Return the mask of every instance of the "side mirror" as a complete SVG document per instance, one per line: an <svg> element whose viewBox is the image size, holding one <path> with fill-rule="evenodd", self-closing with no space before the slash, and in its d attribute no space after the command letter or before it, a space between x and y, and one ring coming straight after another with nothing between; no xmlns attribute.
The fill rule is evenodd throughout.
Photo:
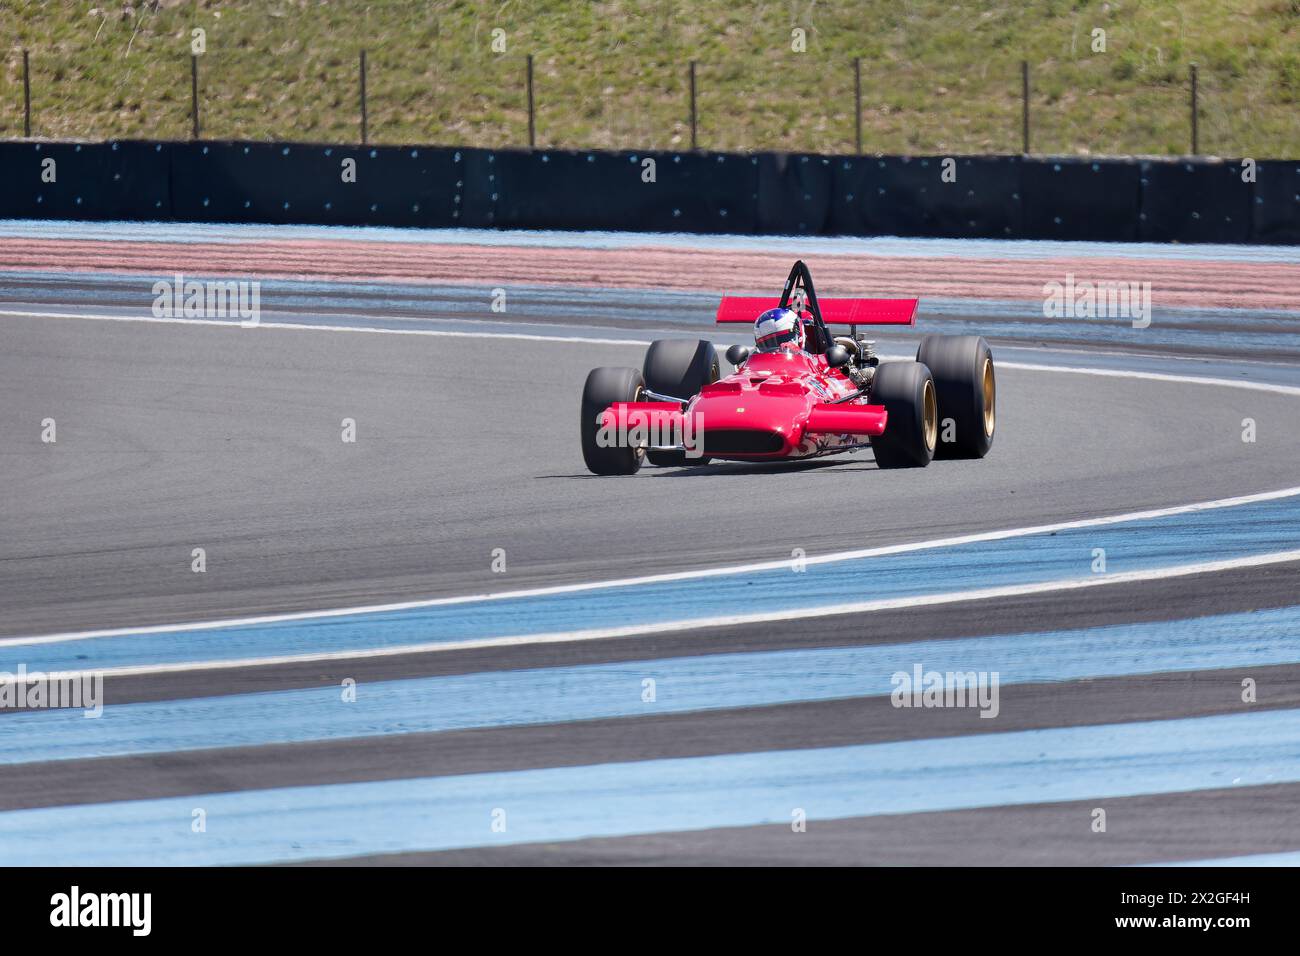
<svg viewBox="0 0 1300 956"><path fill-rule="evenodd" d="M726 349L725 356L727 361L735 367L739 367L749 358L752 353L752 349L743 345L735 344Z"/></svg>
<svg viewBox="0 0 1300 956"><path fill-rule="evenodd" d="M847 364L850 359L850 355L847 349L839 345L833 345L825 351L825 357L829 368L839 368Z"/></svg>

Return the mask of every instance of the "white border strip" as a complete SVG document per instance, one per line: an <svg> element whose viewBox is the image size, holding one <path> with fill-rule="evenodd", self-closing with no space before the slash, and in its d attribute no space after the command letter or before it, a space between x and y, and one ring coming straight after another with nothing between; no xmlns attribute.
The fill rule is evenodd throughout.
<svg viewBox="0 0 1300 956"><path fill-rule="evenodd" d="M590 582L325 610L276 614L167 625L70 632L0 640L0 649L123 636L209 630L324 619L519 598L549 596L768 571L789 568L790 559L768 561ZM1300 485L1274 491L1116 515L978 533L804 557L803 565L818 565L1057 532L1175 516L1300 496Z"/></svg>
<svg viewBox="0 0 1300 956"><path fill-rule="evenodd" d="M61 672L58 676L72 680L86 674L108 677L140 676L327 661L368 659L449 651L605 640L653 634L658 635L701 629L855 614L1086 589L1101 586L1159 580L1282 563L1300 561L1300 549L1253 556L1070 579L877 600L772 611L572 631L494 637L281 656L126 666Z"/></svg>
<svg viewBox="0 0 1300 956"><path fill-rule="evenodd" d="M239 321L190 318L162 318L151 316L81 313L66 313L11 310L0 310L0 316L26 317L146 323L170 325L221 327L253 331L260 329L329 332L339 332L446 337L491 338L570 343L622 345L650 345L649 340L603 338L491 332L441 330L276 322L261 322L246 327Z"/></svg>
<svg viewBox="0 0 1300 956"><path fill-rule="evenodd" d="M1264 382L1254 382L1217 378L1154 372L1141 372L1116 369L1090 368L1000 361L996 367L1047 372L1085 374L1117 378L1137 378L1145 380L1236 388L1295 396L1300 396L1300 387Z"/></svg>
<svg viewBox="0 0 1300 956"><path fill-rule="evenodd" d="M631 338L610 338L479 331L443 330L281 322L265 322L246 328L238 321L93 313L71 313L0 309L0 316L146 323L170 325L238 328L248 332L258 329L297 331L358 333L454 338L486 338L543 342L630 346L649 346L650 340ZM1013 362L998 362L999 367L1031 371L1080 374L1233 388L1300 396L1300 386L1164 373Z"/></svg>

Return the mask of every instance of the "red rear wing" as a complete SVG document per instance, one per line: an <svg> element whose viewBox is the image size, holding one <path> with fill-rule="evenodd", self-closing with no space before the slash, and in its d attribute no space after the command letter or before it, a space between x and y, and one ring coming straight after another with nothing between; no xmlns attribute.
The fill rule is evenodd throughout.
<svg viewBox="0 0 1300 956"><path fill-rule="evenodd" d="M918 299L819 298L818 303L824 321L829 325L886 325L909 326L914 324ZM715 320L719 323L753 323L762 312L779 306L779 298L726 296L721 300Z"/></svg>

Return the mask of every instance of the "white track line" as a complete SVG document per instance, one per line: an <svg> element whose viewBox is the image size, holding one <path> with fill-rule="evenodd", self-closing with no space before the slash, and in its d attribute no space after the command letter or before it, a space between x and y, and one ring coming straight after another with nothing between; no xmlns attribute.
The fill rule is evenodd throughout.
<svg viewBox="0 0 1300 956"><path fill-rule="evenodd" d="M790 559L777 560L580 583L316 611L286 613L178 624L71 632L0 640L0 648L36 645L121 636L209 630L400 611L488 601L558 595L776 570L790 567ZM1300 485L1280 490L1115 515L1007 529L810 556L803 559L803 565L817 565L919 551L1160 518L1264 502L1300 496Z"/></svg>
<svg viewBox="0 0 1300 956"><path fill-rule="evenodd" d="M240 328L247 332L260 329L300 331L359 333L457 338L487 338L544 342L629 346L649 346L649 340L495 332L393 328L278 322L260 322L255 326L244 329L238 321L88 313L68 313L14 310L0 310L0 316L4 316L145 323L172 325ZM1300 396L1300 386L1296 386L1187 375L1016 362L998 362L1000 367L1031 371L1082 374L1098 376L1213 386Z"/></svg>
<svg viewBox="0 0 1300 956"><path fill-rule="evenodd" d="M1300 549L1253 556L1070 579L877 600L736 615L728 615L596 629L470 639L447 642L430 642L394 647L360 649L268 657L127 666L57 672L61 678L74 679L84 675L111 677L154 675L311 662L367 659L460 650L592 641L711 628L853 614L1086 589L1108 585L1150 581L1300 561Z"/></svg>
<svg viewBox="0 0 1300 956"><path fill-rule="evenodd" d="M108 314L43 312L37 311L0 310L0 316L26 317L145 323L169 325L222 327L251 332L259 329L303 331L363 333L436 337L454 337L487 338L606 345L650 345L650 340L623 339L491 332L438 330L275 322L260 322L255 326L243 327L239 321L203 319L165 318Z"/></svg>
<svg viewBox="0 0 1300 956"><path fill-rule="evenodd" d="M1300 386L1291 386L1273 383L1241 381L1237 380L1153 372L1141 372L1111 369L1097 369L1080 367L999 361L996 366L1003 368L1060 373L1086 374L1113 378L1139 378L1145 380L1237 388L1288 395L1300 396Z"/></svg>

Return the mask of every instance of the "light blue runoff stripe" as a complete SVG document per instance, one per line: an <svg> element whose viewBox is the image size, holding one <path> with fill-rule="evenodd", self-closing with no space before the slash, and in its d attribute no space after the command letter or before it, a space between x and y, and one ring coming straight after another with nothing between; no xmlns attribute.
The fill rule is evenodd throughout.
<svg viewBox="0 0 1300 956"><path fill-rule="evenodd" d="M970 317L978 330L993 335L1015 318L1015 330L1026 328L1031 333L1017 338L1094 333L1102 328L1133 335L1136 343L1179 341L1181 333L1201 326L1231 322L1231 330L1208 330L1209 339L1236 346L1236 336L1293 330L1300 321L1300 311L1281 309L1154 306L1151 326L1133 330L1130 318L1047 318L1039 301L982 299L965 297L924 297L917 322L936 316ZM332 312L319 316L287 311L277 321L380 325L391 319L399 324L452 319L461 314L482 315L486 299L482 288L474 285L392 281L370 282L341 279L293 279L259 277L263 318L289 306L302 311L326 303ZM589 316L642 325L671 321L676 326L688 320L719 335L728 331L715 326L716 294L693 291L517 284L511 286L511 315L527 318L540 313L577 320ZM69 273L62 270L5 271L5 284L21 292L11 298L27 304L52 303L51 312L71 302L102 311L125 307L137 315L155 299L151 290L155 279L173 280L174 273ZM429 308L428 316L385 314L415 308ZM344 322L335 310L357 309L353 322ZM189 273L187 279L224 278L217 273ZM1278 344L1297 345L1295 335L1273 341ZM1020 319L1039 319L1041 324L1025 327ZM1167 332L1171 338L1148 339ZM927 331L920 327L905 334ZM952 329L947 322L939 330Z"/></svg>
<svg viewBox="0 0 1300 956"><path fill-rule="evenodd" d="M661 335L678 336L689 334L680 324L689 317L716 343L740 342L749 335L714 327L712 305L693 293L519 286L509 321L491 321L459 314L481 312L480 290L464 286L436 286L293 280L263 280L263 320L313 326L454 332L466 334L521 334L627 339L630 346ZM879 330L880 352L886 360L912 358L921 335L928 331L982 334L992 337L1019 335L1004 320L1025 310L1024 302L927 298L917 328L900 333ZM1060 350L1003 341L994 348L997 361L1194 376L1205 372L1204 362L1184 357L1073 349L1067 341ZM66 311L66 302L80 299L97 313L141 314L141 276L95 275L94 282L123 287L115 296L120 305L108 305L104 287L66 289L52 295L34 291L25 294L31 303L55 298L47 312ZM1220 322L1229 314L1235 325L1215 345L1237 353L1245 338L1240 333L1244 315L1264 328L1288 328L1300 321L1300 314L1281 310L1159 309L1154 324L1158 326L1166 319L1187 323ZM1300 385L1300 366L1255 360L1249 363L1219 363L1214 370L1247 381ZM346 302L356 313L277 312L275 307L291 301L309 309L341 291L372 298ZM85 278L64 273L6 273L6 280L81 281ZM437 303L437 315L402 315L394 310L411 310L413 292ZM290 299L268 298L269 290L293 288L303 293ZM952 321L933 322L935 316L978 317L957 327ZM618 326L583 324L587 316L618 320ZM1269 348L1297 349L1297 334ZM1071 327L1067 340L1077 341L1080 329ZM563 314L563 324L545 319ZM373 307L380 315L360 314Z"/></svg>
<svg viewBox="0 0 1300 956"><path fill-rule="evenodd" d="M360 683L355 703L344 703L340 686L170 701L108 705L99 719L85 719L80 710L32 711L0 719L0 766L69 759L448 731L477 727L525 725L760 706L891 694L891 675L921 665L924 671L998 672L999 687L1025 683L1300 663L1300 606L1249 613L1064 631L855 647L740 653ZM642 701L643 679L655 681L655 702ZM977 731L997 731L995 717L977 720ZM1000 709L1014 708L1014 694L1000 694Z"/></svg>
<svg viewBox="0 0 1300 956"><path fill-rule="evenodd" d="M874 815L1033 804L1300 781L1300 709L1165 721L1028 731L892 743L278 789L0 812L0 865L194 865L247 864L773 824L790 825L795 809L803 809L809 822ZM196 810L203 810L206 832L192 832ZM492 830L503 811L505 831ZM961 848L955 846L952 863L961 863Z"/></svg>
<svg viewBox="0 0 1300 956"><path fill-rule="evenodd" d="M1216 866L1229 867L1300 867L1300 851L1294 851L1212 859L1145 864L1147 866L1196 867Z"/></svg>
<svg viewBox="0 0 1300 956"><path fill-rule="evenodd" d="M483 288L471 285L288 279L259 279L263 321L384 328L438 327L463 315L482 315L487 301ZM669 321L680 325L685 314L697 319L702 327L713 328L717 302L693 292L523 285L511 285L511 325L518 325L517 317L562 316L575 322L589 316L641 324ZM35 304L48 301L50 312L66 311L58 307L70 303L108 314L124 309L123 316L147 317L154 297L151 291L156 278L172 281L173 273L125 275L35 271L3 273L7 283L24 290L19 301ZM306 309L328 304L330 313L279 312L287 307ZM399 314L414 309L430 309L426 316ZM186 273L189 280L209 276Z"/></svg>
<svg viewBox="0 0 1300 956"><path fill-rule="evenodd" d="M915 330L920 334L939 333L959 335L978 334L992 337L1002 335L1017 339L1047 342L1087 342L1094 346L1132 347L1179 346L1221 350L1244 356L1258 352L1300 352L1300 335L1295 331L1296 321L1262 318L1242 322L1243 327L1207 330L1161 326L1161 318L1171 313L1157 309L1149 327L1137 328L1111 320L1069 320L1017 321L1013 325L985 320L976 321L934 320L923 316L918 318ZM1186 323L1195 320L1177 313L1170 321ZM1206 320L1224 322L1222 315ZM1280 331L1261 331L1275 327Z"/></svg>
<svg viewBox="0 0 1300 956"><path fill-rule="evenodd" d="M1106 551L1107 574L1293 550L1300 539L1300 495L1271 501L1144 520L806 566L800 574L785 565L769 570L603 589L214 629L133 634L30 645L0 643L0 671L15 672L20 663L30 670L76 670L385 648L509 635L531 635L593 628L656 624L721 615L805 610L851 601L933 595L970 589L1060 581L1089 577L1096 547Z"/></svg>
<svg viewBox="0 0 1300 956"><path fill-rule="evenodd" d="M910 337L914 344L925 333L976 334L1042 342L1087 342L1116 346L1208 348L1239 355L1300 351L1300 314L1274 310L1155 309L1149 327L1134 329L1128 319L1045 319L1038 303L952 300L927 300ZM444 330L459 317L483 313L483 292L475 287L261 279L263 321L327 327L360 325L369 328ZM568 326L587 318L611 319L647 338L655 326L689 320L715 337L728 335L713 324L716 301L693 293L520 286L512 289L511 321L492 326L499 331L529 332L528 320L562 316ZM97 312L126 307L139 316L152 300L153 275L129 277L95 275L96 287L32 290L24 295L29 301L61 304L79 299ZM340 293L351 296L340 304L346 309L377 315L322 314L282 311L289 308L312 309L326 297ZM68 278L65 273L6 273L7 281L59 281ZM586 334L615 338L630 332L595 328ZM400 315L412 309L435 309L436 316ZM974 320L956 321L944 315L979 316ZM106 288L119 290L109 296L116 304L106 303ZM555 335L558 327L541 323Z"/></svg>
<svg viewBox="0 0 1300 956"><path fill-rule="evenodd" d="M0 220L0 236L41 238L137 240L174 243L243 242L258 239L289 240L332 240L347 239L426 244L471 244L489 246L543 246L549 248L637 248L663 246L692 249L744 249L783 252L806 257L809 252L907 256L930 255L940 258L968 256L1023 259L1104 257L1223 261L1300 263L1300 251L1294 246L1211 244L1184 246L1162 243L897 237L762 236L725 234L473 229L469 228L428 229L424 228L200 223L177 224L125 221L97 222L54 220Z"/></svg>

